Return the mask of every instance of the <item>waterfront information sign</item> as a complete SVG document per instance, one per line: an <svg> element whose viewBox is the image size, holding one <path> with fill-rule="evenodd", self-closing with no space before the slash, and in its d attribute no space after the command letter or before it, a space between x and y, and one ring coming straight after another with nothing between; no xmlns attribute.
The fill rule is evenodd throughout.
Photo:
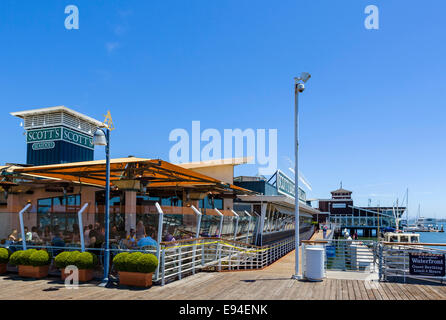
<svg viewBox="0 0 446 320"><path fill-rule="evenodd" d="M445 254L438 254L416 253L409 253L409 270L411 275L441 277L445 276Z"/></svg>

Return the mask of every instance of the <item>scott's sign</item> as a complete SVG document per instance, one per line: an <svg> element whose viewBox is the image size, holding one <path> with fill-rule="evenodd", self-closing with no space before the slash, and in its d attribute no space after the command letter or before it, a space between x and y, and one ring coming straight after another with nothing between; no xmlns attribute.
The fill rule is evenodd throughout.
<svg viewBox="0 0 446 320"><path fill-rule="evenodd" d="M94 149L93 141L93 137L64 127L56 127L52 128L49 128L33 130L29 130L27 133L27 143L46 142L50 142L60 140L66 141L77 145L91 149Z"/></svg>
<svg viewBox="0 0 446 320"><path fill-rule="evenodd" d="M45 141L49 141L60 140L62 136L62 128L60 127L55 127L57 128L52 128L35 130L31 130L27 132L27 143L31 143Z"/></svg>

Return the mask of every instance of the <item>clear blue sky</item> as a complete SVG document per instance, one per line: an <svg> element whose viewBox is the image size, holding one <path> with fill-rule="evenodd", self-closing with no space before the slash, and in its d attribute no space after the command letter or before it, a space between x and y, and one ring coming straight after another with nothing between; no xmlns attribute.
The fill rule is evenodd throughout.
<svg viewBox="0 0 446 320"><path fill-rule="evenodd" d="M1 162L25 162L25 140L18 122L9 112L49 106L64 105L99 119L110 109L117 129L113 133L112 157L131 155L167 159L172 142L168 141L169 132L175 128L191 129L191 120L200 120L202 128L278 129L278 167L291 175L286 157L293 158L293 77L303 70L313 74L301 99L300 168L313 187L308 197L325 197L343 181L343 187L352 190L357 204L367 206L367 199L372 197L372 204L390 205L409 188L412 216L420 202L424 216L446 216L443 204L446 192L445 147L446 85L445 2L441 0L421 2L371 0L313 1L239 1L85 1L77 0L17 1L1 0L0 5L0 98L2 149ZM380 8L380 30L364 29L364 8L371 3ZM80 30L64 29L65 5L76 4L80 11ZM238 167L235 174L256 174L257 170L253 165ZM101 149L95 157L102 158Z"/></svg>

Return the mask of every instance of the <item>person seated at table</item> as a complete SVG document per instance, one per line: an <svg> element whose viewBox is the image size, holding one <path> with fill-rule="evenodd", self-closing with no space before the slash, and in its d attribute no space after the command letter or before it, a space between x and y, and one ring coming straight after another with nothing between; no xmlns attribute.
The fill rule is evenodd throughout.
<svg viewBox="0 0 446 320"><path fill-rule="evenodd" d="M31 228L32 238L33 242L37 243L41 243L42 241L42 240L39 235L38 232L38 228L35 226Z"/></svg>
<svg viewBox="0 0 446 320"><path fill-rule="evenodd" d="M138 240L144 238L146 235L146 230L142 220L141 220L139 221L138 221L136 229L136 239Z"/></svg>
<svg viewBox="0 0 446 320"><path fill-rule="evenodd" d="M78 224L73 224L73 231L70 238L72 244L73 243L80 243L80 237L79 228Z"/></svg>
<svg viewBox="0 0 446 320"><path fill-rule="evenodd" d="M105 240L105 237L102 232L101 227L99 223L96 223L94 229L90 231L89 235L90 241L90 247L99 248L101 248Z"/></svg>
<svg viewBox="0 0 446 320"><path fill-rule="evenodd" d="M119 239L119 234L117 230L117 227L116 226L112 226L110 233L110 240L118 241Z"/></svg>
<svg viewBox="0 0 446 320"><path fill-rule="evenodd" d="M20 241L23 240L19 237L17 229L13 229L11 233L8 237L8 240L14 242Z"/></svg>
<svg viewBox="0 0 446 320"><path fill-rule="evenodd" d="M32 234L33 233L29 231L28 227L24 227L25 239L26 242L31 242L33 239Z"/></svg>
<svg viewBox="0 0 446 320"><path fill-rule="evenodd" d="M42 237L43 241L50 242L53 236L53 234L52 233L49 225L47 225L46 227L45 225L44 231Z"/></svg>
<svg viewBox="0 0 446 320"><path fill-rule="evenodd" d="M131 227L129 234L126 238L126 244L129 248L136 247L137 242L135 230L132 228Z"/></svg>
<svg viewBox="0 0 446 320"><path fill-rule="evenodd" d="M175 241L176 241L176 240L173 235L174 231L174 230L171 226L170 228L169 226L168 231L165 237L164 236L164 241L170 242Z"/></svg>
<svg viewBox="0 0 446 320"><path fill-rule="evenodd" d="M65 242L63 238L63 233L58 231L51 241L51 245L55 247L65 247Z"/></svg>
<svg viewBox="0 0 446 320"><path fill-rule="evenodd" d="M137 246L140 247L149 246L153 246L157 247L158 245L158 244L152 237L148 236L147 236L143 238L142 237L139 241L138 239Z"/></svg>
<svg viewBox="0 0 446 320"><path fill-rule="evenodd" d="M89 225L84 227L84 231L83 229L84 235L84 242L86 246L89 246L90 244L90 233L93 228L93 225L91 224Z"/></svg>

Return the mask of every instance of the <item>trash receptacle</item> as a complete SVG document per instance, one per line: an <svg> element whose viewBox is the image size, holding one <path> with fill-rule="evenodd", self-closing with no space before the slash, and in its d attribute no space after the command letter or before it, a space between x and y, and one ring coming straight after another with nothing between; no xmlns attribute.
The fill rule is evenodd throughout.
<svg viewBox="0 0 446 320"><path fill-rule="evenodd" d="M305 250L305 266L306 264L305 277L306 279L312 281L322 281L325 276L325 263L324 259L325 251L323 247L307 247Z"/></svg>

